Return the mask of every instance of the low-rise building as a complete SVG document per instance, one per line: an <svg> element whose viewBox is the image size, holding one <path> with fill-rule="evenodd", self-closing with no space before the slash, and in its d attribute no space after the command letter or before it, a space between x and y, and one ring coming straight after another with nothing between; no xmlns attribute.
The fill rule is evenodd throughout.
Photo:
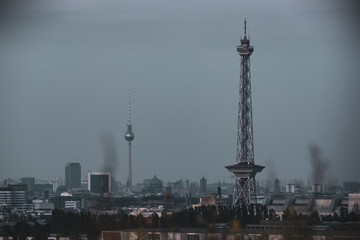
<svg viewBox="0 0 360 240"><path fill-rule="evenodd" d="M348 210L349 212L360 213L360 193L350 193L348 196Z"/></svg>
<svg viewBox="0 0 360 240"><path fill-rule="evenodd" d="M27 185L25 184L9 184L5 187L0 188L0 205L7 206L14 209L15 208L23 208L24 206L27 202Z"/></svg>

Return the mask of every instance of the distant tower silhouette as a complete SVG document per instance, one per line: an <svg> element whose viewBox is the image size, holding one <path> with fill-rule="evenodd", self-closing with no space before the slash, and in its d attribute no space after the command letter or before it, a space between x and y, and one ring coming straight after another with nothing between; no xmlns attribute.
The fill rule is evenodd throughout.
<svg viewBox="0 0 360 240"><path fill-rule="evenodd" d="M200 180L200 193L205 194L206 194L207 190L207 179L204 178L204 175Z"/></svg>
<svg viewBox="0 0 360 240"><path fill-rule="evenodd" d="M131 118L131 106L130 89L129 91L129 95L128 99L129 103L128 110L128 116L127 131L125 135L125 139L128 143L128 177L127 181L129 189L132 190L132 171L131 146L131 142L133 141L134 137L134 135L132 131Z"/></svg>
<svg viewBox="0 0 360 240"><path fill-rule="evenodd" d="M241 57L240 70L239 98L238 107L237 141L236 152L236 165L226 166L227 169L235 175L235 179L233 205L248 206L253 203L256 203L256 195L255 174L262 171L264 167L260 166L254 164L253 126L252 111L251 85L250 62L250 56L254 49L246 35L246 18L244 24L244 37L241 41L241 45L237 47L237 51Z"/></svg>
<svg viewBox="0 0 360 240"><path fill-rule="evenodd" d="M280 184L279 179L275 179L274 186L274 195L279 195L280 193Z"/></svg>

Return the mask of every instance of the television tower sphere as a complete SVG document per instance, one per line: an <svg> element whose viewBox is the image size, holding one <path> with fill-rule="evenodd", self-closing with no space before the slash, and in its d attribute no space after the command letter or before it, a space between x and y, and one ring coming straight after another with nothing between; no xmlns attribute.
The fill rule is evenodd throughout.
<svg viewBox="0 0 360 240"><path fill-rule="evenodd" d="M126 141L130 142L134 139L134 135L132 131L132 127L131 124L128 124L127 127L127 131L125 135L125 137Z"/></svg>
<svg viewBox="0 0 360 240"><path fill-rule="evenodd" d="M128 98L129 102L128 111L128 116L127 131L124 137L125 137L126 141L128 141L130 144L133 139L134 139L134 135L132 131L131 116L131 109L130 92L130 88L129 91L129 100Z"/></svg>

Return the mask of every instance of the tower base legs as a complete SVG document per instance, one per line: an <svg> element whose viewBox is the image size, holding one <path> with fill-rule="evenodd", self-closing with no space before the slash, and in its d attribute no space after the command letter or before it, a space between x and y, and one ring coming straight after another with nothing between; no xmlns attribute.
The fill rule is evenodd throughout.
<svg viewBox="0 0 360 240"><path fill-rule="evenodd" d="M256 198L256 192L255 177L246 177L248 178L235 177L234 195L233 198L233 206L238 206L242 207L243 205L248 206L251 204L255 204L257 203Z"/></svg>

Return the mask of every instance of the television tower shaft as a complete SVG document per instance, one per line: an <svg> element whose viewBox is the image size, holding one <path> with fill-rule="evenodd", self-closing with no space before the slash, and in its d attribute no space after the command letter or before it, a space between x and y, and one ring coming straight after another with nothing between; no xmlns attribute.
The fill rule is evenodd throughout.
<svg viewBox="0 0 360 240"><path fill-rule="evenodd" d="M130 93L130 89L129 92L129 97L128 99L129 101L128 116L127 131L125 135L125 139L128 143L128 186L131 191L132 189L132 168L131 149L131 142L133 141L134 137L134 135L132 131L131 118L131 104Z"/></svg>

